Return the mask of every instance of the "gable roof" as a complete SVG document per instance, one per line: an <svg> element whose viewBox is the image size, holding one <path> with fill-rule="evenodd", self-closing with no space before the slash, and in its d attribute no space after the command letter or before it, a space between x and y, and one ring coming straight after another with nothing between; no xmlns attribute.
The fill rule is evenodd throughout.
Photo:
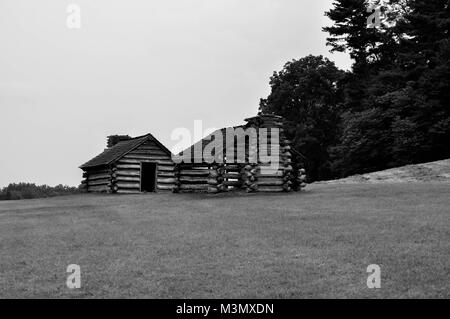
<svg viewBox="0 0 450 319"><path fill-rule="evenodd" d="M146 135L142 136L123 141L121 141L115 145L109 148L104 150L103 152L86 163L80 166L81 169L91 168L94 167L111 164L115 162L144 143L150 140L154 141L164 151L169 155L172 156L172 153L161 143L151 134Z"/></svg>
<svg viewBox="0 0 450 319"><path fill-rule="evenodd" d="M204 149L207 145L213 141L213 137L218 134L223 137L223 141L222 141L224 149L222 150L215 150L218 152L214 155L218 156L225 153L227 145L226 144L226 132L228 128L223 128L215 131L194 144L185 150L179 153L178 155L182 157L186 156L190 156L190 160L195 160L200 159L195 157L195 151L197 148L202 151L201 152L201 159L203 162L203 153ZM230 129L236 129L244 126L236 126L234 127L230 127Z"/></svg>
<svg viewBox="0 0 450 319"><path fill-rule="evenodd" d="M201 156L200 160L204 161L203 154L204 148L213 141L213 136L220 132L220 134L223 138L223 149L216 151L215 156L220 158L220 155L226 155L227 150L228 152L226 141L226 132L228 128L223 128L215 131L202 139L188 148L178 154L182 158L189 156L190 160L193 161L200 159L196 157L195 150L196 148L201 149ZM296 156L297 156L303 160L307 160L307 157L301 153L292 146L291 147L291 152ZM261 116L257 116L252 118L246 119L246 121L257 120L261 118ZM269 117L282 120L283 118L280 116L269 115ZM245 128L245 125L230 127L230 129Z"/></svg>

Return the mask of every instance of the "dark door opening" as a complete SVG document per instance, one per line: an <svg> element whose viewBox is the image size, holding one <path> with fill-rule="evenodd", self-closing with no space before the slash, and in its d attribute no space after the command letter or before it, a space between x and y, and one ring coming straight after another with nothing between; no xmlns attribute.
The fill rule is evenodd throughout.
<svg viewBox="0 0 450 319"><path fill-rule="evenodd" d="M157 163L141 163L141 192L155 192L156 188L157 167Z"/></svg>

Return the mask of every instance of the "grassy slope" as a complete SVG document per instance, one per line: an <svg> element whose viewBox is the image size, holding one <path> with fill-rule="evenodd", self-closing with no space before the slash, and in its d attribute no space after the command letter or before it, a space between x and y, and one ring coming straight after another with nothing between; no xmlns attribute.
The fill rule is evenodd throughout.
<svg viewBox="0 0 450 319"><path fill-rule="evenodd" d="M0 203L0 297L196 297L200 298L219 297L277 297L288 298L319 297L450 297L449 263L450 241L449 219L450 183L417 183L411 184L315 185L302 194L234 196L180 195L166 194L121 196L87 195L38 200ZM73 263L80 264L82 272L82 289L74 291L66 288L66 266ZM382 289L375 291L366 287L366 266L374 263L382 266Z"/></svg>
<svg viewBox="0 0 450 319"><path fill-rule="evenodd" d="M422 182L434 182L438 181L445 182L450 182L450 159L427 163L411 165L365 174L352 176L347 178L333 181L320 182L321 184L366 183L399 183Z"/></svg>

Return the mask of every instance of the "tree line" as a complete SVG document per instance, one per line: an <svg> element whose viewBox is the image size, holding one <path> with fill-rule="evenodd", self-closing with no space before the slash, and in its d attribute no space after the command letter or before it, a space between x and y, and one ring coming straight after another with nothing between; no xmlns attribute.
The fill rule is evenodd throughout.
<svg viewBox="0 0 450 319"><path fill-rule="evenodd" d="M307 167L311 181L337 178L410 164L450 158L450 109L449 105L450 83L450 43L449 39L450 9L449 0L394 0L388 1L337 0L326 14L334 24L322 30L328 33L327 44L333 52L348 52L353 61L351 71L343 71L336 67L335 63L322 56L310 56L288 62L281 71L274 73L270 80L271 94L260 102L260 112L281 115L288 119L287 135L292 139L295 148L307 157ZM375 26L368 23L374 14L379 14L381 19ZM375 12L368 8L378 8Z"/></svg>
<svg viewBox="0 0 450 319"><path fill-rule="evenodd" d="M45 185L38 186L32 183L13 183L5 187L0 190L0 200L16 200L25 199L42 198L58 196L74 194L77 194L81 192L80 188L60 185L53 187Z"/></svg>

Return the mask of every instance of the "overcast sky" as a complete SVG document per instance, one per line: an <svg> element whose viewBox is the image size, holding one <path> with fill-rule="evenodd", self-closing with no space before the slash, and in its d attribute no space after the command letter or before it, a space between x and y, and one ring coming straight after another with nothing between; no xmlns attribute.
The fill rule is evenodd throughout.
<svg viewBox="0 0 450 319"><path fill-rule="evenodd" d="M151 133L170 148L179 141L171 141L171 133L176 128L185 127L193 130L194 120L202 120L204 128L229 126L242 124L244 118L256 115L260 98L269 95L269 77L289 60L311 54L327 56L341 68L349 69L351 62L346 54L330 54L325 44L326 34L320 30L330 23L323 13L331 7L332 0L77 0L70 1L51 0L0 0L0 187L12 182L30 182L53 185L59 184L78 185L82 178L79 166L106 148L106 136L118 133L136 136ZM81 9L81 29L68 29L66 7L72 3L78 4Z"/></svg>

